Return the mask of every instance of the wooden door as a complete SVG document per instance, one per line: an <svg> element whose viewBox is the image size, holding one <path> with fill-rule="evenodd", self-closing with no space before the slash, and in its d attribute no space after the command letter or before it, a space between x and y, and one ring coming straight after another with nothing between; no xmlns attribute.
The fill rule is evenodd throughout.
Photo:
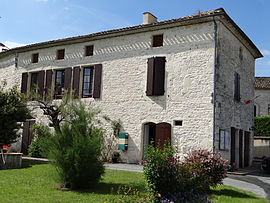
<svg viewBox="0 0 270 203"><path fill-rule="evenodd" d="M162 148L163 148L166 143L171 141L171 125L168 123L158 123L156 126L156 133L155 138L156 146Z"/></svg>
<svg viewBox="0 0 270 203"><path fill-rule="evenodd" d="M31 121L27 121L23 123L23 133L22 140L21 153L26 154L28 154L28 148L32 141L33 137L33 135L30 130L31 126L35 123L35 120L29 120Z"/></svg>
<svg viewBox="0 0 270 203"><path fill-rule="evenodd" d="M243 131L241 130L239 130L239 168L243 168Z"/></svg>
<svg viewBox="0 0 270 203"><path fill-rule="evenodd" d="M231 129L231 162L230 160L231 166L233 162L236 162L236 158L235 154L236 150L235 151L236 147L236 134L235 136L236 132L236 130L233 126Z"/></svg>
<svg viewBox="0 0 270 203"><path fill-rule="evenodd" d="M245 131L244 142L244 167L248 167L249 166L250 154L250 132Z"/></svg>

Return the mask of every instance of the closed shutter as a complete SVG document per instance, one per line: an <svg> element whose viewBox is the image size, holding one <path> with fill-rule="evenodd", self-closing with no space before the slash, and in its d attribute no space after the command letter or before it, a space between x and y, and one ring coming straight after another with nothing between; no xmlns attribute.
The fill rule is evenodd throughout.
<svg viewBox="0 0 270 203"><path fill-rule="evenodd" d="M46 75L45 90L45 97L46 97L50 96L48 95L51 90L52 92L52 70L46 70Z"/></svg>
<svg viewBox="0 0 270 203"><path fill-rule="evenodd" d="M164 95L165 89L164 90L165 76L165 66L166 58L164 57L156 57L154 58L149 58L148 61L147 80L147 86L146 95L149 96L157 96Z"/></svg>
<svg viewBox="0 0 270 203"><path fill-rule="evenodd" d="M153 86L154 80L154 58L149 58L148 61L147 77L147 85L146 94L147 96L151 96L154 95L153 87L154 85Z"/></svg>
<svg viewBox="0 0 270 203"><path fill-rule="evenodd" d="M26 94L27 92L27 85L28 77L28 73L22 73L21 89L21 93L22 93Z"/></svg>
<svg viewBox="0 0 270 203"><path fill-rule="evenodd" d="M231 158L230 163L233 164L236 160L236 129L233 127L231 127Z"/></svg>
<svg viewBox="0 0 270 203"><path fill-rule="evenodd" d="M100 98L101 93L101 89L102 73L102 64L98 64L94 66L94 85L93 98Z"/></svg>
<svg viewBox="0 0 270 203"><path fill-rule="evenodd" d="M66 68L65 71L64 78L65 76L64 81L64 89L69 91L71 87L71 80L72 72L72 68Z"/></svg>
<svg viewBox="0 0 270 203"><path fill-rule="evenodd" d="M155 58L154 75L154 95L158 96L160 95L164 95L165 89L164 91L165 75L165 57L157 57Z"/></svg>
<svg viewBox="0 0 270 203"><path fill-rule="evenodd" d="M40 98L43 98L44 90L44 81L45 71L39 71L37 77L38 94L42 97Z"/></svg>
<svg viewBox="0 0 270 203"><path fill-rule="evenodd" d="M240 76L239 74L235 72L234 75L234 99L239 102L240 100Z"/></svg>
<svg viewBox="0 0 270 203"><path fill-rule="evenodd" d="M80 67L74 67L73 72L73 92L74 98L78 98L79 97L79 93L80 77Z"/></svg>

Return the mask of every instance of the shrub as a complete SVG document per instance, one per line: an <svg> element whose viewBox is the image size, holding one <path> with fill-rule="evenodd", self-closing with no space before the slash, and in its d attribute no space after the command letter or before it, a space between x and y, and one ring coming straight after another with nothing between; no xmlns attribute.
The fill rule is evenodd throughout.
<svg viewBox="0 0 270 203"><path fill-rule="evenodd" d="M200 177L200 184L201 188L198 189L202 192L208 192L210 189L210 187L215 187L219 184L222 184L222 182L226 175L228 168L227 161L223 159L219 153L213 153L206 150L194 150L185 157L185 162L186 166L190 168L196 175Z"/></svg>
<svg viewBox="0 0 270 203"><path fill-rule="evenodd" d="M65 123L61 126L59 131L56 131L56 135L52 137L52 142L50 146L50 156L56 168L61 182L64 187L68 187L73 189L78 188L87 188L92 187L100 180L101 176L104 172L104 167L100 159L103 143L103 130L96 126L95 117L98 112L94 110L86 110L84 104L81 103L77 104L73 104L68 107L70 116Z"/></svg>
<svg viewBox="0 0 270 203"><path fill-rule="evenodd" d="M146 177L147 185L149 189L152 194L156 195L156 201L160 201L162 202L166 201L181 202L207 202L208 200L206 196L200 193L198 187L200 184L201 177L196 174L182 162L180 162L178 157L174 157L174 151L171 146L167 145L163 149L155 148L152 146L148 147L144 162L144 173Z"/></svg>
<svg viewBox="0 0 270 203"><path fill-rule="evenodd" d="M5 91L4 90L5 85L6 87L6 83L2 83L4 84L0 84L0 148L2 148L1 144L2 145L9 145L14 142L16 142L17 138L21 135L16 132L19 130L20 126L17 122L24 122L26 119L31 118L30 114L28 108L27 110L26 102L23 95L18 90L16 86L12 87L12 88Z"/></svg>
<svg viewBox="0 0 270 203"><path fill-rule="evenodd" d="M254 135L257 136L270 136L270 117L268 116L264 117L256 117L254 120L255 128Z"/></svg>
<svg viewBox="0 0 270 203"><path fill-rule="evenodd" d="M47 157L48 153L49 143L50 145L50 139L52 136L52 135L48 126L45 126L41 124L34 124L31 128L32 133L34 134L34 138L28 150L29 155L33 157L38 157L40 158Z"/></svg>

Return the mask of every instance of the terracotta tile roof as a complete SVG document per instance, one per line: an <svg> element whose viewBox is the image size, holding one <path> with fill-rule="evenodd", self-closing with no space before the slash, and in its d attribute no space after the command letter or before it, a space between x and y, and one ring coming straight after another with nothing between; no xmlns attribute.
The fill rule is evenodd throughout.
<svg viewBox="0 0 270 203"><path fill-rule="evenodd" d="M256 77L255 80L255 89L270 89L270 77Z"/></svg>
<svg viewBox="0 0 270 203"><path fill-rule="evenodd" d="M223 15L240 33L256 51L257 53L257 57L262 57L261 53L253 43L245 34L234 22L227 14L223 8L218 8L220 9L216 9L192 15L174 19L158 22L157 22L150 24L140 25L111 30L99 32L91 34L72 37L54 40L38 43L28 45L21 47L14 48L7 51L4 53L12 53L18 51L31 50L31 49L55 46L59 45L61 43L65 43L72 42L80 40L87 40L96 37L103 36L107 36L123 32L138 30L146 28L156 27L164 25L167 25L180 22L189 21L208 17L213 16Z"/></svg>

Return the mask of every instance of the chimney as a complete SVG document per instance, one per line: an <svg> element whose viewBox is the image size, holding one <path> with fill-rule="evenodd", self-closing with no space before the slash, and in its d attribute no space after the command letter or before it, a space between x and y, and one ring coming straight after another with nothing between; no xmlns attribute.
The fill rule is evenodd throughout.
<svg viewBox="0 0 270 203"><path fill-rule="evenodd" d="M152 14L149 12L144 12L143 15L143 25L155 23L157 22L157 17L156 17Z"/></svg>

